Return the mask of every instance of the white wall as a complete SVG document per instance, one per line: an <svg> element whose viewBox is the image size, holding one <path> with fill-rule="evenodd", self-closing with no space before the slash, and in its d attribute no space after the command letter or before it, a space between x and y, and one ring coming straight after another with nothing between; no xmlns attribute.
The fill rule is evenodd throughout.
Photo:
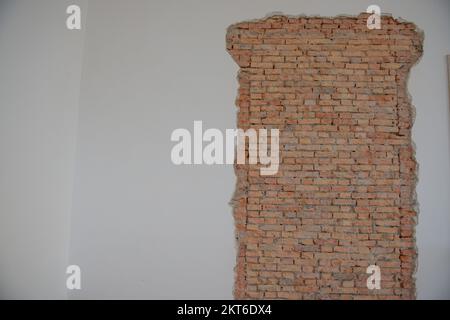
<svg viewBox="0 0 450 320"><path fill-rule="evenodd" d="M85 286L81 292L73 292L73 297L140 298L232 298L234 255L235 257L233 222L229 203L234 189L234 174L231 166L215 167L174 166L169 158L171 149L170 134L176 127L192 127L194 119L202 119L206 126L226 128L235 124L234 102L236 91L236 67L224 50L225 25L213 24L205 29L202 23L193 23L185 9L174 2L124 1L91 1L89 9L85 62L81 98L79 148L74 211L73 215L71 260L82 267Z"/></svg>
<svg viewBox="0 0 450 320"><path fill-rule="evenodd" d="M170 160L170 134L174 128L191 128L194 120L203 120L206 126L223 129L235 126L234 102L237 92L237 67L225 50L225 31L234 22L263 17L272 12L329 16L344 14L356 15L370 4L379 4L383 11L416 23L425 33L424 56L411 72L409 88L417 114L413 132L420 168L417 190L420 209L417 239L419 254L417 281L419 298L450 298L450 196L450 124L445 58L450 52L450 3L445 0L350 1L262 0L192 1L92 0L81 9L90 11L87 23L80 95L74 197L72 209L70 263L81 265L83 277L83 290L69 293L71 298L231 298L235 254L231 208L227 205L234 189L233 169L228 166L173 166ZM29 249L16 258L17 249L50 233L42 225L53 221L53 227L61 225L58 236L65 239L71 175L70 166L74 143L62 144L64 137L73 142L75 111L58 120L50 103L43 103L51 114L49 118L33 109L8 109L3 106L25 105L20 101L33 102L39 88L36 81L27 84L31 93L16 95L22 89L16 84L4 89L7 77L1 73L2 85L1 91L2 123L2 153L7 150L6 165L2 164L2 208L1 240L0 280L9 274L20 275L12 268L40 255L38 250ZM10 65L10 79L14 70L11 66L43 68L44 57L14 57L11 47L10 56L2 57L0 64ZM46 289L43 284L29 288L11 279L4 296L40 296ZM39 86L48 93L63 91L58 95L67 97L64 108L77 104L77 97L68 98L72 91L52 82L62 77L59 73ZM62 130L58 137L38 136L29 131L37 126L36 118L40 129L55 126ZM41 261L34 261L30 279L45 274ZM39 228L29 227L25 237L15 226L29 225L24 220L39 223ZM13 29L1 30L0 45L4 47L4 37L16 38ZM35 213L29 208L34 202L53 208ZM40 169L44 161L35 157L44 154L51 175ZM41 248L57 247L59 253L64 251L63 245L43 243ZM10 151L26 149L27 160ZM40 184L46 175L52 177L57 183ZM62 73L78 70L73 66L56 70ZM16 122L8 122L3 115L12 113ZM63 265L54 263L52 273ZM3 273L5 257L9 268ZM26 13L16 14L25 21ZM5 22L0 12L0 26ZM64 196L51 198L57 193ZM46 11L56 7L53 3Z"/></svg>
<svg viewBox="0 0 450 320"><path fill-rule="evenodd" d="M81 74L82 32L70 33L65 26L66 15L65 10L69 3L81 3L78 1L0 1L0 194L0 298L66 298L65 269L67 265L69 238L69 221L74 170L74 161L79 88Z"/></svg>

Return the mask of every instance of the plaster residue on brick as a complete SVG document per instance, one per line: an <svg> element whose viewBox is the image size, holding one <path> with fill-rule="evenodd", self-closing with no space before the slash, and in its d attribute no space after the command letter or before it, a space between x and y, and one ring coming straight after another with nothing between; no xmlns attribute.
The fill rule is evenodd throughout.
<svg viewBox="0 0 450 320"><path fill-rule="evenodd" d="M417 253L414 232L417 214L415 198L416 164L411 134L414 112L406 86L410 68L421 57L423 37L414 24L383 15L381 30L369 30L366 25L367 13L355 17L296 17L277 15L232 25L227 31L227 49L240 68L238 76L239 90L237 99L239 128L278 128L280 132L280 168L275 176L260 176L258 165L235 165L237 181L233 204L238 253L235 271L235 298L338 299L415 299L414 273ZM366 269L371 263L380 266L382 278L380 290L368 290Z"/></svg>

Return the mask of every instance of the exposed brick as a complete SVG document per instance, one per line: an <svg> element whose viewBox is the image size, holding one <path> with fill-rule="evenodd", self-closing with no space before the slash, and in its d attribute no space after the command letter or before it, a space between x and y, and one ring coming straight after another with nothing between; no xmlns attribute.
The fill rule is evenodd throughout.
<svg viewBox="0 0 450 320"><path fill-rule="evenodd" d="M236 165L237 187L233 202L238 248L235 284L235 298L259 299L415 299L414 277L416 256L414 233L416 217L415 202L416 165L411 138L411 131L414 113L406 90L406 81L410 68L422 54L422 36L413 24L382 16L382 30L368 30L366 26L367 13L354 17L333 18L272 16L258 21L242 22L231 26L227 33L227 49L239 67L238 128L276 128L280 130L280 168L275 176L259 176L259 165ZM380 265L382 275L381 290L367 290L365 269L372 264Z"/></svg>

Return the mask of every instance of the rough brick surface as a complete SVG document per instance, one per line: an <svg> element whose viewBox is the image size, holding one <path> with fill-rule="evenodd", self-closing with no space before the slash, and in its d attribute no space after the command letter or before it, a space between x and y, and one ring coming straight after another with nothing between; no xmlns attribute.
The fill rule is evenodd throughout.
<svg viewBox="0 0 450 320"><path fill-rule="evenodd" d="M237 185L233 203L238 249L235 282L235 298L337 299L415 299L414 275L416 260L414 232L416 216L415 201L416 165L411 137L414 114L406 88L409 70L422 54L422 37L413 24L400 21L388 16L382 16L382 30L369 30L366 25L367 16L330 18L273 16L261 20L239 23L231 26L227 33L227 49L239 66L238 128L280 128L280 170L275 176L260 176L259 165L236 165ZM381 290L368 290L366 268L372 264L381 266Z"/></svg>

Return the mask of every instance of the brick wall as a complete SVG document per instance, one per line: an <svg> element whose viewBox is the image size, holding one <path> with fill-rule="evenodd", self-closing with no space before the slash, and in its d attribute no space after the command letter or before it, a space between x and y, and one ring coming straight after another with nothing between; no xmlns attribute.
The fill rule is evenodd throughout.
<svg viewBox="0 0 450 320"><path fill-rule="evenodd" d="M260 176L258 165L236 165L237 187L233 201L238 249L235 282L235 298L348 299L358 298L377 299L390 298L415 299L414 277L416 258L414 232L416 216L415 203L416 165L411 137L414 113L406 87L409 70L422 54L422 36L413 24L382 16L382 30L369 30L366 25L368 15L362 14L357 17L340 17L332 18L276 16L232 25L227 31L227 49L239 67L238 128L280 128L280 170L275 176ZM368 290L366 268L373 264L381 266L381 290Z"/></svg>

